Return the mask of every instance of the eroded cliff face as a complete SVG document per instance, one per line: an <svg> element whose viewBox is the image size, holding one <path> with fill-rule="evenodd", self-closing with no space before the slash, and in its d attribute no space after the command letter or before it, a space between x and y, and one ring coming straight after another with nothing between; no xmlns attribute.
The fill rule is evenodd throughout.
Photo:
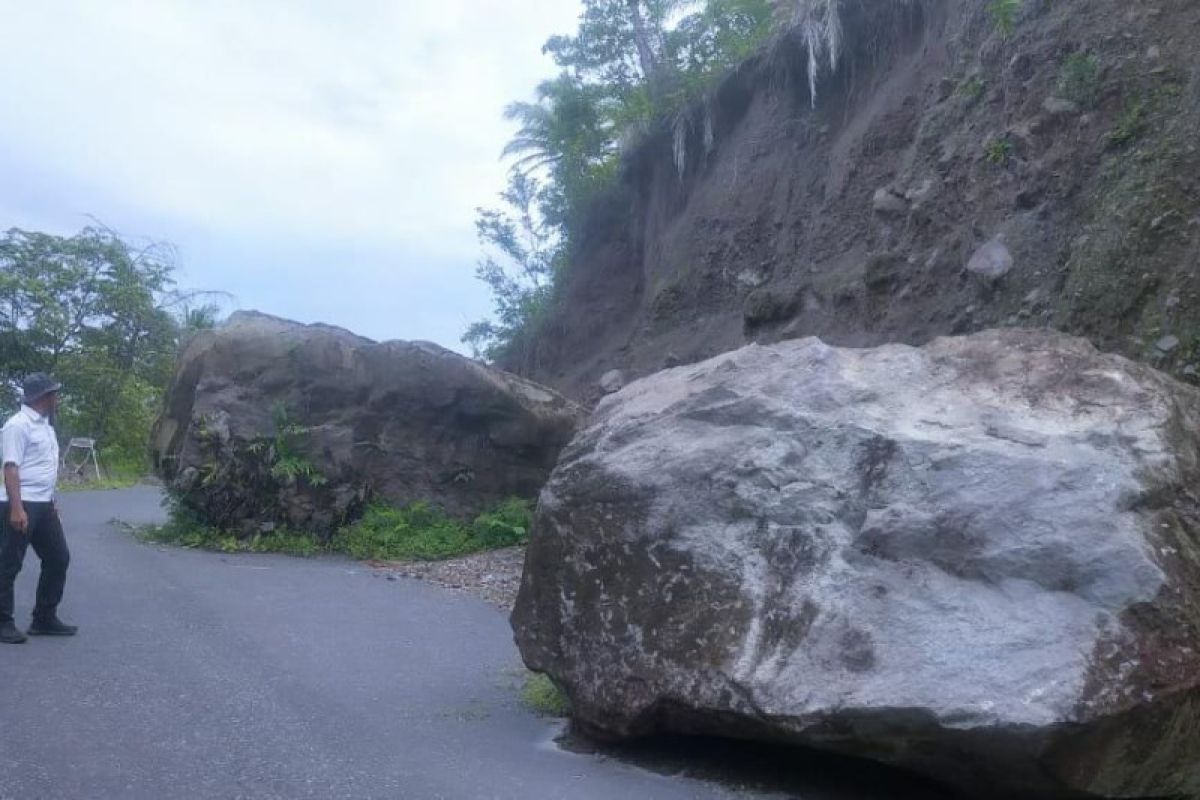
<svg viewBox="0 0 1200 800"><path fill-rule="evenodd" d="M814 335L836 345L867 346L893 341L920 345L936 336L999 327L1049 327L1085 336L1102 349L1133 356L1191 381L1200 367L1200 78L1200 6L1191 0L1131 3L1126 0L1027 0L1008 36L978 0L867 1L845 5L847 50L835 75L820 86L814 106L804 68L806 54L799 41L784 41L732 74L695 115L683 176L675 166L672 135L664 130L629 156L620 185L594 202L555 310L506 366L588 402L598 398L600 376L617 368L634 378L741 346ZM704 117L712 121L713 146L704 147Z"/></svg>

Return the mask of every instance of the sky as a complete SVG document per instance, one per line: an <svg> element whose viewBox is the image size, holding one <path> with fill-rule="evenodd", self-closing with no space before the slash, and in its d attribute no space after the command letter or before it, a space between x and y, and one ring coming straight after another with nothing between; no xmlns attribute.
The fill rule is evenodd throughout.
<svg viewBox="0 0 1200 800"><path fill-rule="evenodd" d="M48 0L0 0L0 230L17 227L66 235L98 220L130 240L162 240L176 246L180 287L229 292L226 308L255 309L303 321L334 323L375 339L426 339L461 351L460 334L491 309L487 289L473 277L481 250L474 232L475 207L494 204L508 170L498 155L515 128L502 117L507 102L532 98L535 85L556 70L540 46L551 34L573 32L579 11L577 0Z"/></svg>

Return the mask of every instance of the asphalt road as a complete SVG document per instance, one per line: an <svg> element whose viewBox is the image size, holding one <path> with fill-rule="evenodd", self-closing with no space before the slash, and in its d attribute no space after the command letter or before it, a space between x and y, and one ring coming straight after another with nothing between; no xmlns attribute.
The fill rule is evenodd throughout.
<svg viewBox="0 0 1200 800"><path fill-rule="evenodd" d="M483 602L415 581L389 581L351 561L205 553L143 544L109 524L112 519L144 523L161 517L157 490L67 494L59 503L74 556L61 617L82 627L76 639L31 638L26 645L0 647L0 798L7 800L130 798L382 798L449 799L726 798L797 796L789 792L747 792L719 782L659 774L611 757L568 753L553 744L559 728L524 709L517 697L519 661L504 614ZM31 553L18 583L18 622L27 622L38 561ZM804 793L804 800L835 800L895 797L887 789Z"/></svg>

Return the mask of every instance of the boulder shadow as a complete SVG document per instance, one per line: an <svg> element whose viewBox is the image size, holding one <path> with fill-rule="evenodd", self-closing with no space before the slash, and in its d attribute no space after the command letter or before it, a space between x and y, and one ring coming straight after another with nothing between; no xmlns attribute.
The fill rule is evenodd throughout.
<svg viewBox="0 0 1200 800"><path fill-rule="evenodd" d="M657 735L617 743L602 742L569 729L557 741L558 746L568 751L615 759L657 774L717 784L729 790L805 800L966 800L943 785L904 771L873 762L784 745L707 736Z"/></svg>

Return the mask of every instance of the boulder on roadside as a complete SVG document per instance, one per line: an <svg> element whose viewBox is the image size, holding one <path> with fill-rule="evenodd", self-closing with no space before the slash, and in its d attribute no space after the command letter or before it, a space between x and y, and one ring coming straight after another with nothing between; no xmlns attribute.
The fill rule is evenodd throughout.
<svg viewBox="0 0 1200 800"><path fill-rule="evenodd" d="M1200 792L1200 393L1151 369L1051 332L1008 330L935 341L923 348L836 349L813 338L745 349L637 381L604 401L564 453L540 499L513 626L524 661L565 687L583 729L616 738L669 730L783 741L898 765L957 785L973 797L1162 797Z"/></svg>
<svg viewBox="0 0 1200 800"><path fill-rule="evenodd" d="M302 324L253 312L238 312L224 326L197 334L183 350L152 435L152 461L171 492L206 523L247 534L274 523L326 535L357 514L371 497L401 504L425 500L457 517L468 518L511 496L535 497L582 418L582 410L553 391L426 342L375 342L331 326Z"/></svg>

